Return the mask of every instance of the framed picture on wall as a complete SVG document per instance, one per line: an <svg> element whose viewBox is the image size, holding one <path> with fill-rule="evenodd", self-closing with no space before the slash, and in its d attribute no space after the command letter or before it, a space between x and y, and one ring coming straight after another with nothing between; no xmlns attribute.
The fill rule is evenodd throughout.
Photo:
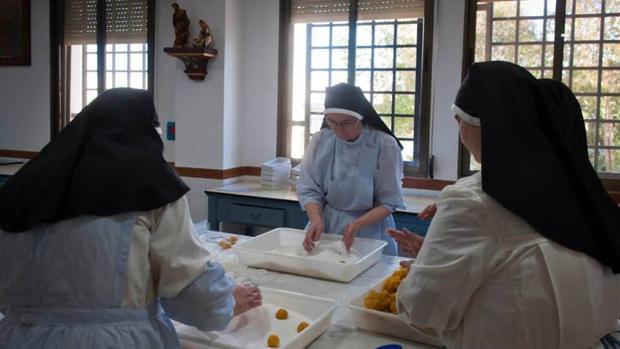
<svg viewBox="0 0 620 349"><path fill-rule="evenodd" d="M30 28L30 0L0 0L0 65L31 65Z"/></svg>

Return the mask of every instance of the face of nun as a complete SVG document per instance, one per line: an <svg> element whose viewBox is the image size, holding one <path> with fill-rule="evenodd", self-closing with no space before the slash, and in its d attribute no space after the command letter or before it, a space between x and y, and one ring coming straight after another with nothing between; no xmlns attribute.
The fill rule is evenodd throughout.
<svg viewBox="0 0 620 349"><path fill-rule="evenodd" d="M481 158L481 128L472 125L462 120L459 116L455 116L459 126L459 133L461 141L467 149L474 157L477 162L482 163Z"/></svg>
<svg viewBox="0 0 620 349"><path fill-rule="evenodd" d="M347 141L353 141L359 137L362 131L363 127L361 120L349 115L343 114L331 113L326 115L326 120L328 125L333 132L340 138Z"/></svg>

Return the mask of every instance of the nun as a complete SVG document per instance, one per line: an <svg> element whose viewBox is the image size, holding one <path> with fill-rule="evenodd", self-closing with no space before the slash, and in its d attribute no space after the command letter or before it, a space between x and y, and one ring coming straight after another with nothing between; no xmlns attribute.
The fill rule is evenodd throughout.
<svg viewBox="0 0 620 349"><path fill-rule="evenodd" d="M237 286L218 263L213 261L197 237L185 197L188 188L162 157L163 144L156 130L159 124L152 97L148 92L134 89L112 89L102 93L69 123L67 127L0 189L0 309L6 316L0 323L0 348L179 348L179 342L170 318L203 330L224 329L232 316L259 305L262 299L258 289L248 285Z"/></svg>
<svg viewBox="0 0 620 349"><path fill-rule="evenodd" d="M560 82L552 80L538 80L522 67L506 62L486 62L472 65L458 93L452 108L458 122L461 141L481 165L481 171L445 188L438 198L435 215L408 275L397 291L397 309L400 317L417 330L436 336L449 348L619 348L620 279L620 210L606 192L589 160L583 118L579 104L572 92Z"/></svg>
<svg viewBox="0 0 620 349"><path fill-rule="evenodd" d="M393 213L396 209L405 207L401 188L403 175L402 146L394 135L384 123L358 87L342 82L326 89L323 129L313 135L302 161L301 173L297 186L297 192L300 204L309 217L306 236L303 245L307 251L311 251L320 239L322 233L341 234L345 246L348 252L356 237L362 237L383 240L388 243L383 253L395 255L397 252L395 241L386 234L386 229L394 227Z"/></svg>

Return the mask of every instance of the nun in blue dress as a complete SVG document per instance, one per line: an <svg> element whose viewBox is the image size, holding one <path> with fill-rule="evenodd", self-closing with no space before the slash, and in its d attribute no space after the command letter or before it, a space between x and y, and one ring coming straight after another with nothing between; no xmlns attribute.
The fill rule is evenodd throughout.
<svg viewBox="0 0 620 349"><path fill-rule="evenodd" d="M358 87L344 83L336 85L326 89L325 117L322 129L313 136L303 158L301 174L297 184L297 192L301 207L308 213L309 221L303 247L308 251L312 250L322 233L342 234L345 247L349 250L356 236L387 241L388 244L384 250L385 254L397 255L396 243L386 232L387 228L394 228L393 211L405 207L402 194L403 166L400 143L384 123Z"/></svg>
<svg viewBox="0 0 620 349"><path fill-rule="evenodd" d="M128 89L114 89L103 92L34 158L25 165L0 191L0 311L6 315L0 322L0 348L179 348L179 342L170 318L203 330L223 329L233 316L261 304L260 290L248 285L237 286L225 273L221 265L211 260L208 252L197 238L184 195L189 189L162 157L163 144L155 129L159 125L152 98L147 91Z"/></svg>

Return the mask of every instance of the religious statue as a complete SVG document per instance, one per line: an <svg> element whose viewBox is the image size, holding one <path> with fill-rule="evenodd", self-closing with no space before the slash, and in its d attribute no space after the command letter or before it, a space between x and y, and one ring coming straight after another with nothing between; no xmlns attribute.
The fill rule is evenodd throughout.
<svg viewBox="0 0 620 349"><path fill-rule="evenodd" d="M197 48L209 48L213 44L213 40L210 29L206 20L200 20L199 23L200 29L201 27L200 33L198 38L193 39L193 46Z"/></svg>
<svg viewBox="0 0 620 349"><path fill-rule="evenodd" d="M189 34L190 26L190 21L185 10L180 8L177 3L173 3L172 6L174 8L173 19L173 24L175 31L175 36L174 47L185 47L189 46L190 32Z"/></svg>

